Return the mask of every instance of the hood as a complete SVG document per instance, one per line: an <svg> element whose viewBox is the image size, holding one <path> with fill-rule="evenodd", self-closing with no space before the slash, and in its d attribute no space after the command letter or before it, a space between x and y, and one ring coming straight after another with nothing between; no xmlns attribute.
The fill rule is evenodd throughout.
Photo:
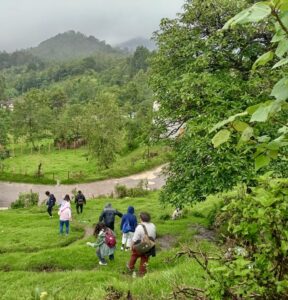
<svg viewBox="0 0 288 300"><path fill-rule="evenodd" d="M128 213L133 214L134 214L134 207L133 206L129 206L127 210Z"/></svg>

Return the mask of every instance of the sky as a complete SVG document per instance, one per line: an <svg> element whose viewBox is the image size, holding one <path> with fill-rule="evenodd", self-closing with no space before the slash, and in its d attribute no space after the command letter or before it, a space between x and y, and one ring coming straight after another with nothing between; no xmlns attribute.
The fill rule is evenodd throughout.
<svg viewBox="0 0 288 300"><path fill-rule="evenodd" d="M86 35L92 35L100 40L104 40L109 44L114 45L128 40L135 37L141 37L150 38L153 32L159 28L160 21L163 17L174 18L177 13L181 12L185 0L0 0L0 51L5 51L10 52L36 46L41 42L60 33L70 30L78 31Z"/></svg>

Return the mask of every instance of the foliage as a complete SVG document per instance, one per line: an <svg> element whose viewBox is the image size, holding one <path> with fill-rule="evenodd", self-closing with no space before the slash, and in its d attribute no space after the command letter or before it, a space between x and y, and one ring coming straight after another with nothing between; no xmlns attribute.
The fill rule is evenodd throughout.
<svg viewBox="0 0 288 300"><path fill-rule="evenodd" d="M0 109L0 148L7 146L8 142L8 133L10 128L11 118L11 114L1 108Z"/></svg>
<svg viewBox="0 0 288 300"><path fill-rule="evenodd" d="M148 194L148 188L147 190L148 184L147 180L141 180L137 185L136 187L129 188L126 186L117 184L115 188L116 197L119 198L131 197L132 198L138 197L142 197Z"/></svg>
<svg viewBox="0 0 288 300"><path fill-rule="evenodd" d="M230 116L244 109L247 105L256 104L268 98L271 82L278 73L274 71L272 75L268 70L256 71L255 76L250 81L250 71L253 64L258 55L266 52L271 36L269 23L264 23L258 28L250 28L242 26L233 31L220 31L227 20L237 13L239 9L247 7L248 1L237 1L237 5L232 1L225 0L209 1L186 1L183 13L173 20L163 19L160 26L160 30L155 35L159 50L152 58L151 86L157 97L160 107L155 119L165 132L169 127L176 128L185 123L184 134L172 143L175 150L175 156L171 162L168 172L169 177L161 199L165 202L175 205L179 202L185 204L204 199L209 194L229 189L240 181L249 182L254 176L251 159L252 153L249 149L232 149L229 143L236 139L236 133L229 134L227 130L221 132L213 141L215 145L219 145L219 140L230 138L228 143L214 150L208 130L220 119ZM279 168L277 162L274 168Z"/></svg>
<svg viewBox="0 0 288 300"><path fill-rule="evenodd" d="M116 158L116 154L120 152L124 138L123 127L123 121L116 102L112 95L108 93L99 95L98 103L88 105L86 108L86 119L83 120L83 135L88 144L90 152L97 160L102 167L109 168Z"/></svg>
<svg viewBox="0 0 288 300"><path fill-rule="evenodd" d="M29 193L20 193L19 197L16 201L11 203L11 208L13 209L22 208L26 208L34 206L37 206L39 201L39 194L37 193L33 193L32 191Z"/></svg>
<svg viewBox="0 0 288 300"><path fill-rule="evenodd" d="M263 101L257 105L248 107L244 113L233 116L226 120L222 121L215 125L212 131L216 130L226 125L230 131L234 130L230 123L242 115L246 116L246 123L242 122L245 126L245 130L240 133L238 147L245 145L254 150L255 167L256 171L270 164L271 160L281 159L286 160L288 141L287 119L288 111L287 98L288 100L288 92L287 77L283 77L273 87L270 97L274 97L276 99ZM285 1L279 0L264 2L258 2L251 7L241 12L227 22L223 28L226 29L241 24L261 21L270 16L274 23L274 35L271 41L276 46L274 51L269 51L260 56L255 62L253 66L254 71L257 67L265 65L274 58L274 52L279 61L271 69L281 68L286 71L287 56L288 50L287 44L288 40L288 8ZM226 142L229 138L222 135L218 140L216 147ZM227 129L221 129L215 136L224 131L229 132Z"/></svg>
<svg viewBox="0 0 288 300"><path fill-rule="evenodd" d="M16 137L23 136L27 135L27 139L31 142L34 148L36 140L42 138L47 137L48 130L52 121L52 113L50 108L45 102L45 96L41 91L37 90L32 90L24 96L24 98L16 102L12 117L13 119L14 133Z"/></svg>
<svg viewBox="0 0 288 300"><path fill-rule="evenodd" d="M273 180L268 174L260 178L259 186L252 189L251 193L247 194L243 192L233 199L227 205L222 208L222 212L218 217L227 228L226 237L227 242L226 253L219 258L219 264L215 267L207 262L212 259L207 259L206 266L201 265L205 269L210 280L208 280L205 293L209 299L287 299L288 285L288 271L287 267L288 253L288 224L287 209L288 181L283 179ZM197 261L201 263L198 258L194 257Z"/></svg>

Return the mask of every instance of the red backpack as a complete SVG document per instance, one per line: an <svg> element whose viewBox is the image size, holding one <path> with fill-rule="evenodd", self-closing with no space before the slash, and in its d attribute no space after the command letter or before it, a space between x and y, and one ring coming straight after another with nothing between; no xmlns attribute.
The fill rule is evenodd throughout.
<svg viewBox="0 0 288 300"><path fill-rule="evenodd" d="M111 248L115 247L116 243L116 239L112 230L108 228L107 228L105 232L105 242L108 247Z"/></svg>

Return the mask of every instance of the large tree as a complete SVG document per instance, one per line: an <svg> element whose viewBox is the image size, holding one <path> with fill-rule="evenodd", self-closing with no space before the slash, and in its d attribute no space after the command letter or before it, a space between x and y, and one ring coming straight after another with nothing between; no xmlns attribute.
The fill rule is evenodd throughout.
<svg viewBox="0 0 288 300"><path fill-rule="evenodd" d="M53 116L52 111L48 105L47 106L47 101L43 92L39 90L30 90L24 97L16 102L13 113L13 121L14 133L16 137L26 136L29 142L31 142L34 148L36 147L35 142L39 139L49 136L51 133L51 125L53 121Z"/></svg>
<svg viewBox="0 0 288 300"><path fill-rule="evenodd" d="M99 94L96 98L96 100L88 104L85 108L85 113L82 126L82 134L87 141L91 155L97 159L101 167L109 168L116 158L117 153L121 150L124 137L123 124L123 120L116 100L114 95L108 92Z"/></svg>
<svg viewBox="0 0 288 300"><path fill-rule="evenodd" d="M271 37L269 29L269 23L264 23L258 28L252 28L240 27L233 31L220 31L226 21L240 10L246 7L249 1L241 0L235 2L228 0L210 0L204 1L199 0L187 1L184 7L184 12L173 20L163 19L160 25L160 30L154 35L159 48L152 60L152 73L150 82L160 106L157 119L165 128L168 122L175 126L186 125L184 137L176 139L175 144L176 155L169 168L169 177L161 199L174 205L189 203L205 198L208 194L230 188L240 180L249 181L254 177L253 165L247 160L247 156L252 155L250 151L243 152L237 149L232 150L226 145L217 149L213 148L209 131L214 123L232 114L240 111L252 103L256 103L267 97L272 83L264 70L254 75L253 80L249 80L251 67L258 55L265 52Z"/></svg>

